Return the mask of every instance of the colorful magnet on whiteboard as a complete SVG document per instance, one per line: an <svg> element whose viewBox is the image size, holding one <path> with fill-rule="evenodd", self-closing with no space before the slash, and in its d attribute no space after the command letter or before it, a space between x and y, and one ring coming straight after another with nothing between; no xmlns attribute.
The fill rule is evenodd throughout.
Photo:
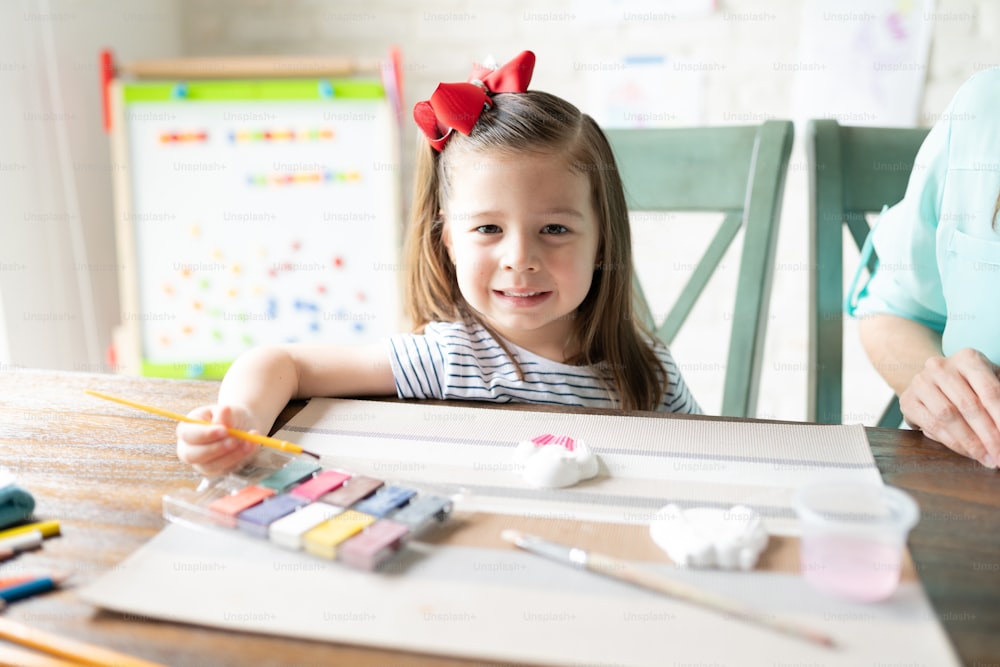
<svg viewBox="0 0 1000 667"><path fill-rule="evenodd" d="M315 473L321 469L320 465L304 460L293 460L282 468L276 471L259 482L260 485L271 488L280 493L283 492L293 485L297 484L311 477Z"/></svg>
<svg viewBox="0 0 1000 667"><path fill-rule="evenodd" d="M421 495L388 516L395 521L407 525L414 535L418 534L436 522L441 523L447 520L452 508L452 503L450 499L441 496Z"/></svg>
<svg viewBox="0 0 1000 667"><path fill-rule="evenodd" d="M337 256L333 258L333 263L334 267L338 268L342 268L344 263L343 258L339 256Z"/></svg>
<svg viewBox="0 0 1000 667"><path fill-rule="evenodd" d="M340 561L347 565L361 569L374 570L386 560L399 551L403 544L403 540L410 533L406 525L387 519L376 522L359 534L343 542L338 549L337 556Z"/></svg>
<svg viewBox="0 0 1000 667"><path fill-rule="evenodd" d="M256 485L251 485L241 489L237 492L217 499L208 505L208 509L221 515L217 520L224 525L236 527L236 515L274 495L274 490Z"/></svg>
<svg viewBox="0 0 1000 667"><path fill-rule="evenodd" d="M346 510L331 519L310 530L304 534L302 540L305 551L312 554L330 559L336 559L338 545L377 521L375 517L352 510Z"/></svg>
<svg viewBox="0 0 1000 667"><path fill-rule="evenodd" d="M373 495L361 501L354 506L355 510L381 518L409 502L416 494L416 490L395 486L388 486L380 489Z"/></svg>
<svg viewBox="0 0 1000 667"><path fill-rule="evenodd" d="M274 496L237 514L237 526L240 530L261 538L267 538L270 524L285 516L290 514L300 507L309 504L309 500L288 494Z"/></svg>
<svg viewBox="0 0 1000 667"><path fill-rule="evenodd" d="M313 502L323 495L332 491L340 487L351 477L350 473L334 470L328 470L320 473L293 489L291 493L308 499Z"/></svg>
<svg viewBox="0 0 1000 667"><path fill-rule="evenodd" d="M354 476L348 480L339 488L320 497L319 501L343 507L347 507L367 497L383 486L384 481L364 476Z"/></svg>
<svg viewBox="0 0 1000 667"><path fill-rule="evenodd" d="M302 549L303 534L344 511L342 508L322 503L313 503L279 519L270 525L268 533L270 540L276 544L291 549Z"/></svg>
<svg viewBox="0 0 1000 667"><path fill-rule="evenodd" d="M242 337L242 342L247 346L254 346L254 340L252 336L248 334L244 334Z"/></svg>
<svg viewBox="0 0 1000 667"><path fill-rule="evenodd" d="M199 289L206 290L210 289L211 285L210 281L206 278L204 278L200 281L199 285Z"/></svg>
<svg viewBox="0 0 1000 667"><path fill-rule="evenodd" d="M318 92L319 96L328 99L333 98L335 94L334 89L330 81L325 79L323 79L318 82Z"/></svg>
<svg viewBox="0 0 1000 667"><path fill-rule="evenodd" d="M188 90L186 84L181 82L174 85L171 92L171 96L175 99L186 99L188 95Z"/></svg>
<svg viewBox="0 0 1000 667"><path fill-rule="evenodd" d="M273 297L268 299L267 310L268 319L276 319L277 315L277 300Z"/></svg>

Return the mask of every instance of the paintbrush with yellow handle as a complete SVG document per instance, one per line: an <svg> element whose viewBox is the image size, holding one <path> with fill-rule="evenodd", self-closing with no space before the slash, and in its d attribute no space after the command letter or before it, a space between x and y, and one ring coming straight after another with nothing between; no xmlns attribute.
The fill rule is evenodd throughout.
<svg viewBox="0 0 1000 667"><path fill-rule="evenodd" d="M224 427L231 436L286 452L297 454L304 454L320 460L320 455L309 451L296 444L259 434L228 427ZM87 394L100 398L119 403L140 410L182 422L212 426L221 425L204 420L194 418L181 414L92 390L86 390Z"/></svg>

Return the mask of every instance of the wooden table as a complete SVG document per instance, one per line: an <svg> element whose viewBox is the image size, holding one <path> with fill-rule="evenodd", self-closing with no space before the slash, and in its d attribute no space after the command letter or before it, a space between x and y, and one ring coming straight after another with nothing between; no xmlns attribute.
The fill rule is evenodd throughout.
<svg viewBox="0 0 1000 667"><path fill-rule="evenodd" d="M163 493L192 486L198 477L174 455L174 423L87 396L83 389L96 389L180 412L214 401L216 383L127 378L118 376L18 370L0 373L0 467L11 470L37 500L36 517L61 520L63 536L47 540L43 549L0 564L0 575L27 569L64 569L73 573L70 585L63 590L13 604L4 613L13 620L170 665L455 665L463 661L187 626L98 610L77 599L72 586L89 582L116 565L165 526L160 510ZM916 432L868 428L867 433L884 480L911 493L921 506L922 520L910 536L911 555L932 605L962 659L969 665L1000 665L1000 476L954 454ZM282 416L281 423L302 406L294 403Z"/></svg>

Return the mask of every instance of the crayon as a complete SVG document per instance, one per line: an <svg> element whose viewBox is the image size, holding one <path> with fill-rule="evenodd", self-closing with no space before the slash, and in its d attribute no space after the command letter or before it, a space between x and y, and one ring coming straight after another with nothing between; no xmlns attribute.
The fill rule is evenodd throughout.
<svg viewBox="0 0 1000 667"><path fill-rule="evenodd" d="M28 581L10 586L6 588L0 589L0 597L4 602L8 603L53 590L66 579L69 575L50 575L35 578Z"/></svg>
<svg viewBox="0 0 1000 667"><path fill-rule="evenodd" d="M49 537L61 534L59 521L55 520L44 521L27 524L0 531L0 540L10 537L27 533L37 530L41 532L43 537Z"/></svg>
<svg viewBox="0 0 1000 667"><path fill-rule="evenodd" d="M4 538L0 538L0 553L9 550L14 553L38 548L42 544L43 538L42 532L38 530L32 530L32 531Z"/></svg>

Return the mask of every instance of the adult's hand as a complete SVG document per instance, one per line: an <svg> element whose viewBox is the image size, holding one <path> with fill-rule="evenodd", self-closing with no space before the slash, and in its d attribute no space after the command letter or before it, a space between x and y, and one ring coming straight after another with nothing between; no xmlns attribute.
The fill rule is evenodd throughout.
<svg viewBox="0 0 1000 667"><path fill-rule="evenodd" d="M900 395L900 407L907 422L956 452L975 459L988 468L996 468L1000 460L1000 369L976 349L966 348L947 357L933 356L927 359L923 368Z"/></svg>

